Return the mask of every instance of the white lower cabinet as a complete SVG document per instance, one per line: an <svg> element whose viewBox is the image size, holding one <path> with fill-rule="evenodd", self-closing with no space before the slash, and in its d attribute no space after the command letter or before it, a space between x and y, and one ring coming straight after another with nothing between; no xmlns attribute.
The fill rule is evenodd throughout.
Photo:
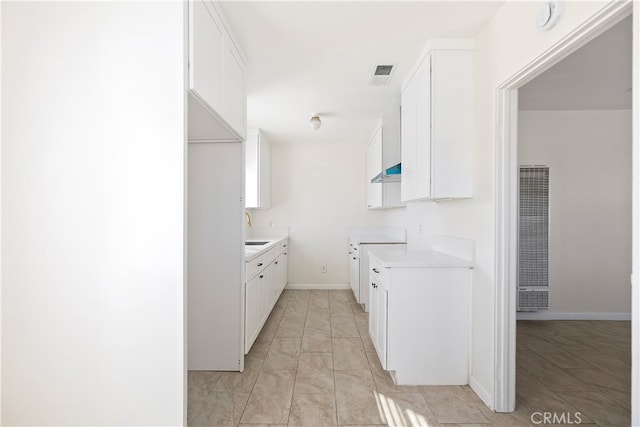
<svg viewBox="0 0 640 427"><path fill-rule="evenodd" d="M396 385L468 385L470 336L470 302L471 268L461 260L439 254L436 261L414 264L401 262L402 256L387 251L370 254L369 286L370 292L369 332L383 369L389 371ZM394 262L387 262L377 256L384 254Z"/></svg>
<svg viewBox="0 0 640 427"><path fill-rule="evenodd" d="M387 312L388 292L379 284L382 283L370 274L370 303L369 332L383 369L387 369Z"/></svg>
<svg viewBox="0 0 640 427"><path fill-rule="evenodd" d="M287 283L288 269L288 241L284 239L264 253L246 263L245 308L245 354L248 353L260 332Z"/></svg>
<svg viewBox="0 0 640 427"><path fill-rule="evenodd" d="M246 284L245 305L245 355L247 351L246 348L251 346L246 343L253 343L257 337L258 333L258 285L260 278L255 277Z"/></svg>
<svg viewBox="0 0 640 427"><path fill-rule="evenodd" d="M375 250L401 251L406 250L406 243L393 239L389 239L386 243L383 238L375 237L369 241L364 237L350 239L349 252L350 285L357 302L362 305L365 312L369 312L369 304L370 284L368 283L369 277L369 251Z"/></svg>

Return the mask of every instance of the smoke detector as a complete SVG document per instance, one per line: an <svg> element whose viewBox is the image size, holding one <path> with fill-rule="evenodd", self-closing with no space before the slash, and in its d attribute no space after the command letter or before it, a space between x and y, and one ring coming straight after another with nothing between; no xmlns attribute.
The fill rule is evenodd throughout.
<svg viewBox="0 0 640 427"><path fill-rule="evenodd" d="M383 64L375 65L372 70L369 80L369 84L379 86L384 85L388 85L392 78L396 68L396 64Z"/></svg>

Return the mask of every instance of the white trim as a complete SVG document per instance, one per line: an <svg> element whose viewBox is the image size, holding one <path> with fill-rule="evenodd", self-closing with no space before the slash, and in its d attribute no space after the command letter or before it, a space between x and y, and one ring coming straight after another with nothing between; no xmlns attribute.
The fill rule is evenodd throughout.
<svg viewBox="0 0 640 427"><path fill-rule="evenodd" d="M491 403L491 394L484 388L482 386L478 380L476 380L474 376L469 376L469 386L476 394L487 406L491 408L490 401Z"/></svg>
<svg viewBox="0 0 640 427"><path fill-rule="evenodd" d="M303 283L299 284L295 283L288 283L284 289L297 290L350 290L349 284L341 284L343 283L335 284L309 284Z"/></svg>
<svg viewBox="0 0 640 427"><path fill-rule="evenodd" d="M633 172L632 199L632 271L631 277L632 291L632 355L631 364L632 368L631 379L631 425L640 426L640 296L638 280L640 249L640 130L640 9L638 2L634 2L633 13L633 49L632 54L633 58L632 107L632 123L633 128L632 135L633 146L632 153L632 168Z"/></svg>
<svg viewBox="0 0 640 427"><path fill-rule="evenodd" d="M630 321L632 317L632 313L610 313L602 312L598 313L580 312L559 312L540 311L536 312L518 312L516 316L518 320L600 320L623 321Z"/></svg>
<svg viewBox="0 0 640 427"><path fill-rule="evenodd" d="M495 208L495 258L495 302L494 381L493 408L499 412L512 412L515 408L515 314L516 310L515 293L515 271L517 267L517 193L516 186L517 156L517 89L533 79L620 21L623 17L628 16L635 2L626 2L610 1L592 16L497 87L496 95ZM637 242L637 222L634 223L633 239ZM637 245L634 245L632 257L634 261L638 255ZM633 139L634 151L638 149L638 139L636 134ZM636 376L632 377L632 386L637 392ZM633 86L634 97L637 101L638 85ZM632 412L632 419L638 419L637 407ZM633 197L637 203L638 188L634 188ZM634 178L638 176L637 164L634 164ZM637 19L633 29L637 40ZM631 310L637 313L638 307L635 303ZM634 127L638 120L634 114ZM635 221L638 212L633 212ZM634 109L637 113L637 107L634 103Z"/></svg>

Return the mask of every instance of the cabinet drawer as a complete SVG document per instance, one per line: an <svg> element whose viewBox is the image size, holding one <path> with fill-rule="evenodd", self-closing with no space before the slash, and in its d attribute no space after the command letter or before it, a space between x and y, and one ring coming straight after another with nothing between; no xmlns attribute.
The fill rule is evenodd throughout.
<svg viewBox="0 0 640 427"><path fill-rule="evenodd" d="M246 262L246 276L245 280L248 281L255 277L258 273L266 268L275 259L278 254L277 248L273 248L251 261Z"/></svg>
<svg viewBox="0 0 640 427"><path fill-rule="evenodd" d="M385 277L388 270L384 268L381 263L378 259L374 257L369 257L369 276L371 281L375 281L375 283L385 289L387 289Z"/></svg>

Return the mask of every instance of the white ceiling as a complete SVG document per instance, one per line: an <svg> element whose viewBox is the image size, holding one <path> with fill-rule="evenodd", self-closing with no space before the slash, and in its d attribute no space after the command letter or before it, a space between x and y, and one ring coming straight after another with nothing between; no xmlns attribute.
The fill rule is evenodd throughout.
<svg viewBox="0 0 640 427"><path fill-rule="evenodd" d="M248 98L248 126L261 128L272 142L323 142L332 143L363 142L371 137L378 119L386 109L399 104L399 87L429 38L472 38L502 5L503 1L432 1L410 2L399 1L311 2L289 1L222 1L222 8L248 60L247 92ZM375 64L397 64L397 69L389 86L368 86L369 77ZM322 128L316 132L307 125L312 113L320 113Z"/></svg>
<svg viewBox="0 0 640 427"><path fill-rule="evenodd" d="M632 94L630 89L632 85L632 20L631 15L536 78L519 89L519 109L524 110L607 110L632 109Z"/></svg>

